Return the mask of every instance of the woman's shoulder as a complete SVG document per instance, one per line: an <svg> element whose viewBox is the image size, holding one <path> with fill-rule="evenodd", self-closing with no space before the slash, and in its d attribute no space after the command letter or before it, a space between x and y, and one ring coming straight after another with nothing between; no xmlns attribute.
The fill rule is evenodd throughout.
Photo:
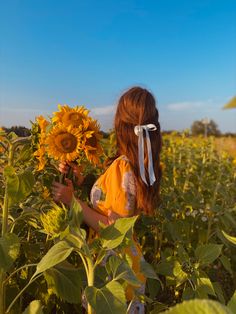
<svg viewBox="0 0 236 314"><path fill-rule="evenodd" d="M124 155L121 155L115 159L111 164L109 168L115 168L119 167L124 168L122 167L126 168L129 168L130 170L130 165L131 167L129 159Z"/></svg>

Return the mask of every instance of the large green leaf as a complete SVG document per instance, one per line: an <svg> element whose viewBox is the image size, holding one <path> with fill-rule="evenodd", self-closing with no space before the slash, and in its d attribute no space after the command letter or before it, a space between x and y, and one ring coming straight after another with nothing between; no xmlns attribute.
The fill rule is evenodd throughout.
<svg viewBox="0 0 236 314"><path fill-rule="evenodd" d="M47 270L63 261L70 255L73 250L73 248L68 242L64 241L59 241L61 242L56 243L46 254L41 260L38 264L34 276L38 274Z"/></svg>
<svg viewBox="0 0 236 314"><path fill-rule="evenodd" d="M236 291L235 291L232 297L227 305L227 307L233 312L231 313L236 313Z"/></svg>
<svg viewBox="0 0 236 314"><path fill-rule="evenodd" d="M123 241L129 230L133 229L135 223L138 217L139 216L133 216L133 217L117 219L114 224L108 226L102 230L101 229L100 236L101 240L102 238L102 244L104 248L113 249L120 245Z"/></svg>
<svg viewBox="0 0 236 314"><path fill-rule="evenodd" d="M211 263L216 259L218 258L221 253L223 245L213 244L207 244L203 245L199 245L195 251L195 255L201 265L207 265Z"/></svg>
<svg viewBox="0 0 236 314"><path fill-rule="evenodd" d="M184 301L184 302L173 307L172 307L168 310L163 312L163 314L234 314L227 307L218 302L210 300L202 300L196 299L194 300Z"/></svg>
<svg viewBox="0 0 236 314"><path fill-rule="evenodd" d="M112 275L113 280L117 280L122 279L134 286L140 286L141 283L140 283L135 274L127 262L121 259L120 257L116 256L111 256L106 264L107 273Z"/></svg>
<svg viewBox="0 0 236 314"><path fill-rule="evenodd" d="M231 236L226 233L226 232L222 230L223 231L221 231L225 239L226 238L231 244L236 245L236 237Z"/></svg>
<svg viewBox="0 0 236 314"><path fill-rule="evenodd" d="M69 263L64 263L55 266L49 269L44 272L44 276L47 282L48 288L52 290L57 296L66 301L70 303L81 303L81 293L82 283L81 279L80 272Z"/></svg>
<svg viewBox="0 0 236 314"><path fill-rule="evenodd" d="M34 185L35 181L34 177L31 171L27 170L21 173L17 174L15 170L12 166L6 166L4 169L4 175L6 179L6 183L9 201L9 206L11 206L25 199L31 192Z"/></svg>
<svg viewBox="0 0 236 314"><path fill-rule="evenodd" d="M123 287L116 281L111 281L104 287L100 289L98 289L95 287L88 286L85 290L85 295L88 302L92 307L95 310L96 314L119 314L126 313L126 307L127 309L126 302L125 293Z"/></svg>
<svg viewBox="0 0 236 314"><path fill-rule="evenodd" d="M70 207L70 214L69 212L70 223L72 227L80 228L80 226L83 220L83 215L82 208L79 202L76 198L77 197L73 196L72 199Z"/></svg>
<svg viewBox="0 0 236 314"><path fill-rule="evenodd" d="M41 302L40 300L35 300L31 302L28 306L23 313L24 314L43 314L43 312Z"/></svg>
<svg viewBox="0 0 236 314"><path fill-rule="evenodd" d="M15 261L19 254L20 246L20 242L18 236L12 233L9 233L0 238L0 270L7 271L12 265L14 261Z"/></svg>

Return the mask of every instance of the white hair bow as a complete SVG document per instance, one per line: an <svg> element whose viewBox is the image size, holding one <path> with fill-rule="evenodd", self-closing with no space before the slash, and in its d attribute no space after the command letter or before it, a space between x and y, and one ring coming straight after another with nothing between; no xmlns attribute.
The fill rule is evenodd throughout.
<svg viewBox="0 0 236 314"><path fill-rule="evenodd" d="M146 135L147 148L148 158L148 169L149 179L150 185L153 185L156 180L156 179L153 167L152 151L151 147L151 143L149 135L149 131L153 131L157 130L157 127L153 124L148 124L144 125L136 125L134 128L134 132L138 137L138 145L139 163L140 175L143 181L147 186L148 184L146 180L144 162L144 139L143 132L145 129Z"/></svg>

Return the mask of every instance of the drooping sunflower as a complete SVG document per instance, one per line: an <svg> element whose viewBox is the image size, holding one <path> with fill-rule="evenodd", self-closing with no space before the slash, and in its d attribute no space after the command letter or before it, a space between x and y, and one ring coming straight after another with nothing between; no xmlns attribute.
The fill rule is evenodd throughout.
<svg viewBox="0 0 236 314"><path fill-rule="evenodd" d="M81 153L83 136L81 132L81 129L77 128L73 128L73 126L66 126L62 124L56 124L50 131L47 136L46 142L46 148L48 155L52 157L56 160L65 161L73 161L79 157Z"/></svg>
<svg viewBox="0 0 236 314"><path fill-rule="evenodd" d="M37 118L36 116L36 124L34 124L34 129L35 127L36 132L33 137L33 141L37 148L35 152L34 151L34 155L37 159L39 163L37 169L38 171L43 170L47 162L46 155L45 141L46 139L46 129L50 123L42 116L38 116Z"/></svg>
<svg viewBox="0 0 236 314"><path fill-rule="evenodd" d="M47 135L46 134L46 130L47 126L51 123L50 122L46 120L43 116L39 115L41 116L36 117L36 121L40 128L40 130L41 136Z"/></svg>
<svg viewBox="0 0 236 314"><path fill-rule="evenodd" d="M52 117L52 122L55 123L60 123L66 126L69 126L78 127L83 124L84 120L86 120L89 112L85 107L81 106L76 106L73 108L72 108L67 105L63 105L65 106L58 105L59 112L54 112L54 117Z"/></svg>
<svg viewBox="0 0 236 314"><path fill-rule="evenodd" d="M84 129L83 148L85 153L88 160L94 164L99 164L99 158L103 152L103 150L101 146L100 141L102 137L99 125L96 120L93 119L89 117L84 121Z"/></svg>
<svg viewBox="0 0 236 314"><path fill-rule="evenodd" d="M44 145L39 146L39 147L34 153L34 155L37 159L39 163L38 162L37 170L40 171L44 169L47 162L46 153L46 149Z"/></svg>

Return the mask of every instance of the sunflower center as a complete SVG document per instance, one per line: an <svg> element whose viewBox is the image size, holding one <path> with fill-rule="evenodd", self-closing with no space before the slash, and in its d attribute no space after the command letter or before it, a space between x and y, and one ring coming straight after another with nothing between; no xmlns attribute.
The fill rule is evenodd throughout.
<svg viewBox="0 0 236 314"><path fill-rule="evenodd" d="M83 117L80 113L74 112L67 112L69 113L65 113L62 119L63 123L67 125L71 124L76 125L78 125L82 123Z"/></svg>
<svg viewBox="0 0 236 314"><path fill-rule="evenodd" d="M55 144L58 150L62 153L70 153L74 151L76 149L77 145L77 139L73 134L67 133L59 133L55 138Z"/></svg>
<svg viewBox="0 0 236 314"><path fill-rule="evenodd" d="M97 140L95 136L91 136L93 137L87 138L86 143L86 145L96 148L97 144Z"/></svg>

